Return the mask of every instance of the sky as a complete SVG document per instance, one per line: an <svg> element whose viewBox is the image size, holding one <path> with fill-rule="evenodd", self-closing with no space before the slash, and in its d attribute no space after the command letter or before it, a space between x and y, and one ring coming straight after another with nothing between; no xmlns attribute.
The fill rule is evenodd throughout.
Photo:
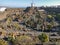
<svg viewBox="0 0 60 45"><path fill-rule="evenodd" d="M26 7L31 5L32 1L32 0L0 0L0 6L4 6L13 7ZM56 5L60 5L60 0L33 0L35 7L36 6L49 6Z"/></svg>

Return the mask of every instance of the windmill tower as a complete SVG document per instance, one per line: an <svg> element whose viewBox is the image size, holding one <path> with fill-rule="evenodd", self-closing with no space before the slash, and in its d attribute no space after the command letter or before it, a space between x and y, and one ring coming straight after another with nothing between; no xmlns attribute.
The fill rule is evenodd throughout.
<svg viewBox="0 0 60 45"><path fill-rule="evenodd" d="M32 0L31 7L34 7L34 1Z"/></svg>

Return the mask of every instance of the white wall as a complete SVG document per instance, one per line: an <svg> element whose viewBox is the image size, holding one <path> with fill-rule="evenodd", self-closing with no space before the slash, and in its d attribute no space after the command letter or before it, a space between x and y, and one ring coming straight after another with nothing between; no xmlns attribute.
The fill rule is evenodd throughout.
<svg viewBox="0 0 60 45"><path fill-rule="evenodd" d="M2 12L6 10L5 9L7 8L4 7L0 8L1 13Z"/></svg>

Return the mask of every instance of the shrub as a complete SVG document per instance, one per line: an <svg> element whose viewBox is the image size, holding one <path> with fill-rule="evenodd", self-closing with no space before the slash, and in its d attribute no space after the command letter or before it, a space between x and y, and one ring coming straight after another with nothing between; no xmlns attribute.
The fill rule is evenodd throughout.
<svg viewBox="0 0 60 45"><path fill-rule="evenodd" d="M44 33L42 33L42 34L38 36L39 40L41 40L41 42L48 42L49 40L48 36Z"/></svg>
<svg viewBox="0 0 60 45"><path fill-rule="evenodd" d="M1 39L0 40L0 45L8 45L8 44L5 40Z"/></svg>
<svg viewBox="0 0 60 45"><path fill-rule="evenodd" d="M18 44L23 45L34 45L34 43L31 37L27 36L23 35L25 36L20 36L15 38L17 39L14 41L14 45L20 45Z"/></svg>

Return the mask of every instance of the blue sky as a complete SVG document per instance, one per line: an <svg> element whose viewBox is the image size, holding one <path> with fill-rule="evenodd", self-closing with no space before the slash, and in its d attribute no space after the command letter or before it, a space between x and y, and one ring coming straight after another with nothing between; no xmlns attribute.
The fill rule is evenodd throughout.
<svg viewBox="0 0 60 45"><path fill-rule="evenodd" d="M15 7L25 7L30 6L30 5L32 1L33 0L0 0L0 6L4 6ZM42 5L47 6L56 5L60 5L60 0L34 0L35 7L36 6L44 6Z"/></svg>

